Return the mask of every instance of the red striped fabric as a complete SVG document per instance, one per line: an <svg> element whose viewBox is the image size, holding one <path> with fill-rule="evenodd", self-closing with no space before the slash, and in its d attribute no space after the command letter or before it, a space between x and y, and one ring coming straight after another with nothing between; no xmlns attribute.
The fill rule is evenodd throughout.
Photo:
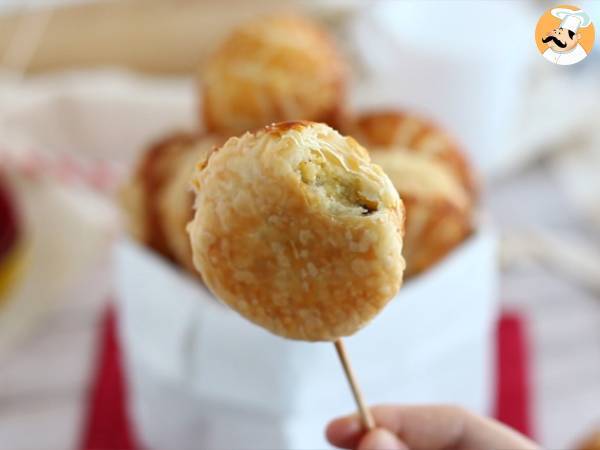
<svg viewBox="0 0 600 450"><path fill-rule="evenodd" d="M532 403L532 390L530 374L530 358L529 341L526 334L527 329L525 321L520 314L513 312L505 312L500 319L497 330L497 360L496 399L494 415L499 420L529 437L534 438L531 407Z"/></svg>
<svg viewBox="0 0 600 450"><path fill-rule="evenodd" d="M80 448L86 450L135 450L140 448L137 444L132 425L126 409L126 386L123 375L123 368L117 333L115 310L111 306L106 312L102 322L96 365L88 400L88 406L85 419Z"/></svg>

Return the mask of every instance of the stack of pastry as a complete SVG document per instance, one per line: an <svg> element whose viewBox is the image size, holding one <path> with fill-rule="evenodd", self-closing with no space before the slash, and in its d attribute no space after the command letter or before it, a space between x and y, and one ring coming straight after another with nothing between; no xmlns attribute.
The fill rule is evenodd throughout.
<svg viewBox="0 0 600 450"><path fill-rule="evenodd" d="M193 215L193 195L188 186L195 164L208 158L215 146L223 142L221 137L209 134L203 135L184 132L176 132L150 145L144 154L131 178L121 191L121 204L127 216L128 228L133 237L168 259L189 270L194 272L189 241L186 232L186 227Z"/></svg>
<svg viewBox="0 0 600 450"><path fill-rule="evenodd" d="M440 260L472 233L475 198L475 185L468 163L452 139L439 128L416 116L398 112L379 112L347 118L345 105L347 66L327 34L316 25L302 18L287 16L272 16L247 23L234 30L208 62L199 83L204 134L171 136L152 146L146 152L124 197L133 234L154 249L184 267L193 270L188 240L183 229L192 216L191 194L186 190L194 159L207 157L213 145L224 142L225 138L261 128L268 124L288 120L307 120L326 123L353 137L371 152L372 159L389 175L405 204L407 217L404 253L407 263L406 275L411 276L422 272Z"/></svg>
<svg viewBox="0 0 600 450"><path fill-rule="evenodd" d="M443 130L423 118L402 112L383 111L361 115L345 126L344 131L352 135L370 150L373 161L381 166L391 179L399 193L406 207L406 231L404 253L407 265L406 277L419 274L439 261L466 238L473 230L473 216L476 199L476 190L472 172L465 158L452 138Z"/></svg>
<svg viewBox="0 0 600 450"><path fill-rule="evenodd" d="M138 240L172 261L196 273L191 262L189 238L185 232L185 225L192 217L192 193L188 187L190 175L195 163L208 156L216 144L222 144L226 138L276 122L299 118L333 124L340 121L345 94L345 65L327 33L311 21L299 17L286 15L265 17L242 25L231 33L207 63L199 85L204 121L199 128L204 128L206 132L174 133L149 146L144 152L131 179L122 191L121 200L131 234Z"/></svg>

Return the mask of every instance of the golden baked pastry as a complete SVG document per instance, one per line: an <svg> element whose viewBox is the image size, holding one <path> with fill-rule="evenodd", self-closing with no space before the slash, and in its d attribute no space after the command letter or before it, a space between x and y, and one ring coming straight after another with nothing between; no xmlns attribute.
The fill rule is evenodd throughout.
<svg viewBox="0 0 600 450"><path fill-rule="evenodd" d="M398 290L401 285L404 263L401 253L404 215L402 203L390 180L378 166L371 163L367 151L350 137L344 137L324 124L308 122L287 122L268 126L257 132L231 138L213 154L207 164L199 164L192 182L196 190L195 215L188 228L192 244L194 262L208 287L227 304L246 318L280 336L311 341L328 341L352 334L369 322Z"/></svg>
<svg viewBox="0 0 600 450"><path fill-rule="evenodd" d="M201 136L184 132L176 132L151 145L143 155L132 178L121 192L121 202L127 218L129 231L135 238L169 259L197 274L193 266L189 240L186 230L186 226L193 216L193 203L194 195L189 185L195 164L200 160L207 159L216 145L222 143L224 139L211 135Z"/></svg>
<svg viewBox="0 0 600 450"><path fill-rule="evenodd" d="M439 261L466 238L472 231L473 211L476 193L474 178L467 161L454 142L445 132L419 117L399 112L386 111L367 114L359 117L347 127L358 141L369 149L374 162L380 165L388 175L399 192L406 209L406 234L404 244L404 255L407 264L405 278L421 273Z"/></svg>
<svg viewBox="0 0 600 450"><path fill-rule="evenodd" d="M361 115L343 128L344 132L351 135L369 148L386 149L394 149L401 148L425 155L440 162L448 167L456 176L472 198L476 196L476 184L471 167L455 141L447 132L430 121L414 114L398 111L376 111Z"/></svg>
<svg viewBox="0 0 600 450"><path fill-rule="evenodd" d="M417 153L404 151L375 151L371 152L372 160L383 168L400 194L406 209L404 248L403 254L407 265L405 274L406 278L421 273L439 261L466 238L472 232L472 210L469 196L462 185L444 165Z"/></svg>
<svg viewBox="0 0 600 450"><path fill-rule="evenodd" d="M204 121L207 129L230 135L257 129L271 123L287 120L312 120L332 124L336 121L345 97L345 65L328 35L314 23L296 16L268 16L244 24L235 30L207 62L202 75L202 100Z"/></svg>

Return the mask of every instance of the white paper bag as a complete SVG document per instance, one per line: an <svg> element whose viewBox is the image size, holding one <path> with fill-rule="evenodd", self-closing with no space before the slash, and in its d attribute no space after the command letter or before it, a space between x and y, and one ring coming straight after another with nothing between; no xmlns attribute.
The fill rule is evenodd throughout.
<svg viewBox="0 0 600 450"><path fill-rule="evenodd" d="M143 443L149 448L268 448L297 449L328 448L323 436L323 426L334 416L355 410L352 396L332 344L291 341L273 335L251 323L220 303L197 281L136 244L125 240L119 245L116 262L122 337L129 383L131 412ZM346 339L349 355L367 400L370 404L396 402L405 403L426 402L457 403L480 413L488 413L493 392L492 364L497 306L495 239L490 231L481 231L423 276L410 281L371 324L351 338Z"/></svg>

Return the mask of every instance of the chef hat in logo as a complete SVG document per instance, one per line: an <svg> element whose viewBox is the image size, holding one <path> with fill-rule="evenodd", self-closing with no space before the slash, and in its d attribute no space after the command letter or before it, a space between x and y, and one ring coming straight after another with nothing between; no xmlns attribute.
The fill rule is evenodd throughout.
<svg viewBox="0 0 600 450"><path fill-rule="evenodd" d="M591 18L587 13L582 10L573 11L569 9L563 8L555 8L551 10L551 14L555 17L561 19L560 27L564 29L569 30L573 32L577 32L579 28L584 28L589 26L591 22Z"/></svg>

